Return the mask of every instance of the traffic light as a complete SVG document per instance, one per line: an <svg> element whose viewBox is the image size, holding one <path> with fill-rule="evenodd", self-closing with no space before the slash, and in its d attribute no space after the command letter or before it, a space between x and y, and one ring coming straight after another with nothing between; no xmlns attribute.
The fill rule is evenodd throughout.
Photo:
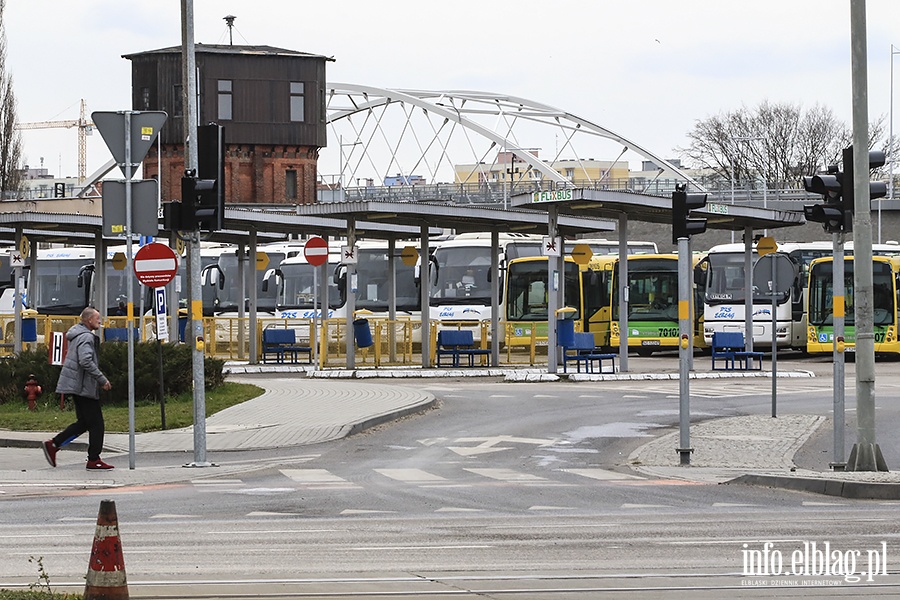
<svg viewBox="0 0 900 600"><path fill-rule="evenodd" d="M679 238L688 238L693 235L702 233L706 231L707 223L707 218L693 218L689 216L691 210L704 207L707 202L707 194L686 194L686 185L676 185L676 189L672 193L672 236L673 244L677 244Z"/></svg>
<svg viewBox="0 0 900 600"><path fill-rule="evenodd" d="M214 231L223 229L225 208L224 201L225 197L224 142L224 128L219 125L213 123L198 127L198 168L197 173L198 179L194 189L197 200L195 210L196 220L200 229L207 231Z"/></svg>
<svg viewBox="0 0 900 600"><path fill-rule="evenodd" d="M826 203L822 204L804 206L804 214L807 221L823 223L823 227L826 232L833 233L844 231L850 231L852 227L852 212L847 212L842 200L844 174L838 171L837 166L830 166L827 172L811 176L803 176L804 189L808 192L822 195Z"/></svg>
<svg viewBox="0 0 900 600"><path fill-rule="evenodd" d="M855 210L853 164L853 147L843 149L842 155L844 172L839 171L837 166L830 166L826 173L803 177L804 188L808 192L823 195L826 204L804 206L804 214L808 221L821 222L828 233L852 232L853 215ZM880 151L869 151L869 170L885 165L885 153ZM882 182L869 182L870 199L886 196L886 184Z"/></svg>
<svg viewBox="0 0 900 600"><path fill-rule="evenodd" d="M185 218L183 214L183 203L179 201L162 202L163 212L163 223L162 230L175 232L176 231L192 230L193 226L187 227L188 222L183 225Z"/></svg>
<svg viewBox="0 0 900 600"><path fill-rule="evenodd" d="M850 213L852 222L852 215L855 209L854 190L853 149L852 145L843 150L842 154L844 171L842 182L842 203L845 210L845 214ZM868 156L868 162L869 170L883 166L886 160L885 152L881 151L869 151ZM887 191L885 182L876 182L870 181L868 185L869 187L869 200L884 197Z"/></svg>
<svg viewBox="0 0 900 600"><path fill-rule="evenodd" d="M192 230L215 231L221 228L222 211L220 207L216 180L208 179L200 179L194 176L194 171L187 171L182 179L181 228L185 230Z"/></svg>

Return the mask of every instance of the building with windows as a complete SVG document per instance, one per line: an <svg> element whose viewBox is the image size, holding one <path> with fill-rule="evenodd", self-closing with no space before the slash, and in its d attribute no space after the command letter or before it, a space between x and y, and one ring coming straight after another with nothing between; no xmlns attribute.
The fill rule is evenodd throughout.
<svg viewBox="0 0 900 600"><path fill-rule="evenodd" d="M317 162L320 148L326 145L325 67L328 57L265 46L210 45L195 44L199 125L216 123L224 127L225 153L225 190L227 203L310 204L316 201ZM132 64L132 106L137 111L164 111L169 115L156 143L143 162L145 178L159 177L162 201L180 198L180 184L184 171L184 119L181 46L124 55Z"/></svg>
<svg viewBox="0 0 900 600"><path fill-rule="evenodd" d="M465 164L454 165L455 175L454 181L458 184L505 184L527 189L530 182L540 182L544 176L541 172L533 169L512 152L500 151L493 163ZM627 184L629 177L629 166L627 161L606 161L590 159L563 159L550 162L551 167L567 179L577 185L589 182L616 188ZM528 150L533 155L538 156L538 149Z"/></svg>

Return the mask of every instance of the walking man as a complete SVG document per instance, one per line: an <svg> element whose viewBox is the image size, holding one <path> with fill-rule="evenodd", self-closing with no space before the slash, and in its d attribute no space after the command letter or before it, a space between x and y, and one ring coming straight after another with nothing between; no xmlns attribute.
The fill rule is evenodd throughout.
<svg viewBox="0 0 900 600"><path fill-rule="evenodd" d="M53 438L42 443L45 456L51 466L56 467L56 455L59 448L87 431L89 435L88 456L86 468L90 470L102 470L115 468L99 459L103 444L105 427L99 397L99 389L110 390L112 385L99 368L99 351L100 339L93 332L100 328L100 313L92 307L86 307L81 314L81 321L66 332L68 347L56 389L59 394L72 394L77 420Z"/></svg>

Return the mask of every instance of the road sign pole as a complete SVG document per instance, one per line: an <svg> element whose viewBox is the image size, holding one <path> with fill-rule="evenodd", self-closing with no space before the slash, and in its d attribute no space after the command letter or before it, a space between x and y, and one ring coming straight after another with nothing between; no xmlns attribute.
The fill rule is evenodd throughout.
<svg viewBox="0 0 900 600"><path fill-rule="evenodd" d="M846 465L844 432L845 424L845 359L844 355L845 315L845 291L844 234L836 231L833 235L833 267L832 271L833 323L833 459L831 466L834 470L843 471Z"/></svg>
<svg viewBox="0 0 900 600"><path fill-rule="evenodd" d="M679 331L679 446L677 450L680 457L680 465L689 467L692 450L690 446L690 346L691 326L690 297L692 292L691 277L691 266L690 238L678 238L678 309Z"/></svg>
<svg viewBox="0 0 900 600"><path fill-rule="evenodd" d="M771 318L772 336L771 347L772 357L771 361L772 367L772 386L771 417L777 418L777 330L777 320L776 313L777 307L776 284L777 280L776 275L776 260L771 260L771 286L770 290L771 298ZM785 301L790 303L790 295Z"/></svg>
<svg viewBox="0 0 900 600"><path fill-rule="evenodd" d="M134 323L133 282L132 269L128 269L126 290L127 305L126 322L127 331L128 393L129 449L129 469L135 469L135 401L134 378ZM124 162L126 207L126 253L128 266L132 266L132 186L133 166L131 160L131 111L125 111L124 115L125 123L125 158Z"/></svg>

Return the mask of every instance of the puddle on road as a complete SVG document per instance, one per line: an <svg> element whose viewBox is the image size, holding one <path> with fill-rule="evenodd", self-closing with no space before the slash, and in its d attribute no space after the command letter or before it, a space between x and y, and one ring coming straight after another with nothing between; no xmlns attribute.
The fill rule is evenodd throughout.
<svg viewBox="0 0 900 600"><path fill-rule="evenodd" d="M600 425L579 427L578 429L564 433L568 442L576 444L588 439L605 438L619 438L652 437L653 433L648 433L647 430L660 428L665 426L657 423L616 422Z"/></svg>

